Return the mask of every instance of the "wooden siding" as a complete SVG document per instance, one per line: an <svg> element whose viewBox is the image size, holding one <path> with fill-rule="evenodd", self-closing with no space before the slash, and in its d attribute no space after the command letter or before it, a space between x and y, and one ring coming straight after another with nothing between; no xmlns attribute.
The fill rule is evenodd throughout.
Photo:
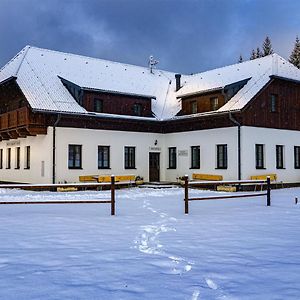
<svg viewBox="0 0 300 300"><path fill-rule="evenodd" d="M232 112L232 116L243 126L251 126L283 129L300 130L300 118L296 118L300 113L300 84L298 83L280 79L272 79L249 103L241 112ZM97 129L139 132L145 132L166 133L192 131L236 126L229 118L229 113L220 113L210 115L161 121L157 121L133 119L125 119L113 117L109 117L62 114L61 118L57 126L62 127L67 127ZM7 112L0 114L0 138L7 139L21 137L26 137L27 135L42 134L46 133L47 126L53 126L57 118L57 114L49 114L33 113L28 107L27 101L25 100L25 106L10 111L6 102L11 101L16 104L21 99L25 99L23 94L19 92L16 84L5 88L1 87L0 92L0 108L6 107ZM131 114L131 109L130 105L137 102L145 105L145 116L151 114L151 100L143 98L135 98L119 95L109 95L103 94L108 106L106 112L115 113ZM272 94L278 95L277 112L271 112L270 107L270 98ZM94 97L99 97L98 92L97 94L90 92L85 99L87 105L91 107ZM206 94L207 99L219 94ZM121 108L124 103L129 103L126 108Z"/></svg>
<svg viewBox="0 0 300 300"><path fill-rule="evenodd" d="M38 114L32 113L28 103L24 95L16 83L14 79L13 79L8 82L0 87L0 140L15 139L21 137L25 137L29 135L46 134L47 132L46 122L46 118L44 114Z"/></svg>
<svg viewBox="0 0 300 300"><path fill-rule="evenodd" d="M248 104L242 111L242 124L246 126L264 127L281 129L300 130L300 83L297 83L286 80L278 79L272 79ZM276 112L271 112L270 101L272 94L277 95L277 108Z"/></svg>
<svg viewBox="0 0 300 300"><path fill-rule="evenodd" d="M217 97L218 99L218 105L217 109L224 105L225 103L225 99L224 95L220 92L212 92L214 93L210 93L203 95L195 95L187 97L182 99L182 108L179 114L177 115L188 115L193 113L192 110L192 103L195 102L197 103L197 113L207 112L212 110L211 107L211 99Z"/></svg>
<svg viewBox="0 0 300 300"><path fill-rule="evenodd" d="M152 117L151 104L151 99L142 97L134 96L123 95L110 93L92 92L86 91L83 98L84 108L89 111L94 111L94 98L103 100L103 113L115 114L126 115L135 115L133 112L133 108L134 104L140 104L142 107L141 116L146 117Z"/></svg>

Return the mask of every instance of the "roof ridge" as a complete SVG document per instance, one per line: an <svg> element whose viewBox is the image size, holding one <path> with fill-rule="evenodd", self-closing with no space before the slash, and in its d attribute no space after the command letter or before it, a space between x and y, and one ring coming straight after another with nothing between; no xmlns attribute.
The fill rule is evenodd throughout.
<svg viewBox="0 0 300 300"><path fill-rule="evenodd" d="M59 53L57 54L72 56L88 59L105 62L108 62L114 64L125 66L133 67L145 70L149 70L149 68L133 64L118 62L110 60L99 58L88 56L72 53L68 52L64 52L56 50L49 49L37 47L35 46L25 46L30 48L48 52ZM176 72L169 71L160 69L154 69L159 72L172 74L176 74Z"/></svg>
<svg viewBox="0 0 300 300"><path fill-rule="evenodd" d="M231 67L239 66L243 64L248 63L255 62L272 58L272 62L275 56L276 56L284 60L286 60L285 59L276 53L275 53L262 57L251 60L244 61L240 63L237 63L224 66L217 68L207 70L203 72L195 73L189 76L193 77L200 76L202 74L207 73L213 71L221 70L226 68Z"/></svg>
<svg viewBox="0 0 300 300"><path fill-rule="evenodd" d="M27 51L30 47L31 46L27 45L25 47L21 49L18 53L7 62L4 66L0 68L0 73L9 65L18 57L21 55L26 55ZM21 64L22 64L24 57L23 57L20 63ZM18 66L17 71L19 70L20 66L19 64L19 68ZM15 76L17 73L16 71L16 73Z"/></svg>

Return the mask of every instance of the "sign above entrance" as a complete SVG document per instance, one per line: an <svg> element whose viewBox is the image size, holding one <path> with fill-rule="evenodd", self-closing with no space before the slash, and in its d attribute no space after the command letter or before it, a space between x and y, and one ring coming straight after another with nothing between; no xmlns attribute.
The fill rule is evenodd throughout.
<svg viewBox="0 0 300 300"><path fill-rule="evenodd" d="M149 147L149 151L161 151L161 147Z"/></svg>

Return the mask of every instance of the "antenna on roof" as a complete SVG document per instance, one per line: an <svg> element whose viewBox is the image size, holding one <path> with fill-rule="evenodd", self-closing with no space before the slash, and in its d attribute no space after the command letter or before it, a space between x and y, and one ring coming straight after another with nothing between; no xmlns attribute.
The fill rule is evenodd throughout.
<svg viewBox="0 0 300 300"><path fill-rule="evenodd" d="M154 59L153 55L150 55L148 63L148 65L150 69L150 73L154 74L153 73L153 68L155 68L155 67L159 62L159 61Z"/></svg>

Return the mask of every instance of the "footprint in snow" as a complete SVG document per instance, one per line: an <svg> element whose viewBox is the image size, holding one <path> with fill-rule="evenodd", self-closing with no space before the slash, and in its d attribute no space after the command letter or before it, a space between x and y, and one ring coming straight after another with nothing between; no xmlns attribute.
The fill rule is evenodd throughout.
<svg viewBox="0 0 300 300"><path fill-rule="evenodd" d="M205 279L205 280L208 287L214 290L217 290L218 288L217 284L212 280L208 278Z"/></svg>

